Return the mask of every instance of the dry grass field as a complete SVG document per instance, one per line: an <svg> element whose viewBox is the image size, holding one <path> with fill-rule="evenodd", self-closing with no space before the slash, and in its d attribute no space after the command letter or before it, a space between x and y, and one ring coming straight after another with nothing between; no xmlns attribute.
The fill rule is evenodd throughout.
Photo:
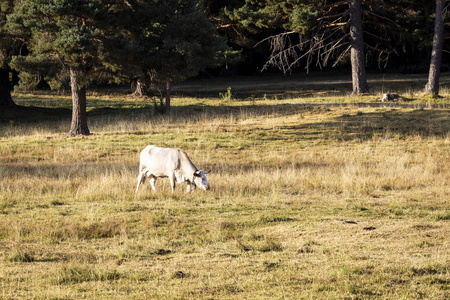
<svg viewBox="0 0 450 300"><path fill-rule="evenodd" d="M92 93L88 98L90 136L73 138L66 137L70 122L70 100L67 96L51 94L15 94L16 103L27 106L38 106L26 121L20 113L2 116L0 125L0 299L436 299L450 299L450 99L444 76L443 99L425 99L410 81L392 78L370 81L376 92L362 97L352 97L332 84L312 82L300 86L260 84L241 89L231 83L232 97L225 97L227 84L209 90L203 97L194 84L205 85L204 80L182 85L175 92L172 114L167 116L154 115L152 102L117 93ZM183 183L172 196L167 178L156 181L159 192L153 193L147 183L135 197L140 150L149 144L184 149L198 168L212 171L208 176L212 191L187 194ZM395 103L379 103L379 94L387 88L400 90L401 100Z"/></svg>

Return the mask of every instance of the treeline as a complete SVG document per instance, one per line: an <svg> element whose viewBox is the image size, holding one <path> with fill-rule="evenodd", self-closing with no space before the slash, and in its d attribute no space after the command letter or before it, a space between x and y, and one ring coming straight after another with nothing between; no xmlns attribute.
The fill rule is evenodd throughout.
<svg viewBox="0 0 450 300"><path fill-rule="evenodd" d="M276 69L290 73L294 68L315 69L342 68L352 68L353 94L361 94L368 90L365 74L367 68L386 71L392 70L408 73L430 70L430 81L425 91L428 94L438 95L439 70L443 67L442 58L445 34L444 18L447 13L446 0L425 1L405 0L337 0L333 1L313 0L248 0L234 1L224 9L215 0L208 1L214 12L213 17L221 33L227 36L228 41L233 43L235 49L243 49L244 53L251 53L247 57L250 61L258 57L262 58L251 68L268 69Z"/></svg>
<svg viewBox="0 0 450 300"><path fill-rule="evenodd" d="M29 89L44 84L53 89L70 89L72 93L73 113L70 135L89 134L86 115L86 89L102 83L133 84L136 93L145 93L146 88L156 85L166 100L160 111L170 112L170 88L172 83L179 82L205 71L221 74L251 74L264 70L280 70L286 73L297 69L316 70L332 68L351 68L354 94L365 93L368 88L365 76L366 69L393 70L408 72L431 70L427 93L438 95L439 72L442 66L442 54L444 50L446 1L382 0L234 0L226 1L206 0L0 0L0 107L4 110L15 106L10 93L11 81L19 74L19 87Z"/></svg>
<svg viewBox="0 0 450 300"><path fill-rule="evenodd" d="M311 35L311 31L321 25L330 29L336 29L336 41L339 31L348 33L349 21L347 12L351 1L336 0L332 1L315 0L301 1L240 0L228 1L226 6L222 5L223 1L207 0L211 18L216 25L221 35L225 36L234 49L243 49L247 63L240 66L239 72L251 74L261 69L266 64L271 52L268 43L261 42L269 37L282 33L291 32L299 35L295 37L293 33L290 42L295 44ZM409 73L428 72L433 39L436 4L435 0L427 1L405 0L362 0L361 5L361 14L364 33L366 64L368 69ZM320 59L308 65L306 58L302 60L296 66L302 69L308 68L315 70L337 67L344 68L349 66L350 58L347 54L336 60L330 60L328 64L324 64ZM449 69L449 65L443 65L444 69ZM446 37L450 37L447 30Z"/></svg>

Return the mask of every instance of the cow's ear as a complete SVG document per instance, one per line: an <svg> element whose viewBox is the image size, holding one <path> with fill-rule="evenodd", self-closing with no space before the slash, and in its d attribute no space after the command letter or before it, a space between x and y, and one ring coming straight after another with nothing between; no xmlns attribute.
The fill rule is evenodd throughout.
<svg viewBox="0 0 450 300"><path fill-rule="evenodd" d="M200 170L199 172L198 170L194 172L194 176L197 177L201 177Z"/></svg>

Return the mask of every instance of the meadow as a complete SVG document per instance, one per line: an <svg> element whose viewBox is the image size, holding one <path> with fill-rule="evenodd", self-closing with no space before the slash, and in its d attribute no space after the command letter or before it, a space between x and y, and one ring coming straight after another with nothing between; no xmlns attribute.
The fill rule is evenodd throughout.
<svg viewBox="0 0 450 300"><path fill-rule="evenodd" d="M66 136L71 122L69 95L45 92L14 93L14 101L28 108L1 115L0 127L0 299L418 299L450 299L450 104L449 77L443 75L442 98L432 99L421 95L424 76L371 76L372 93L358 97L349 96L349 81L317 78L294 80L289 77L256 79L196 80L175 86L172 113L168 117L155 113L151 99L134 97L123 92L100 90L88 94L88 122L92 135L72 138ZM147 144L184 149L198 168L211 171L207 178L213 190L186 194L184 183L172 195L167 179L158 179L156 194L147 183L135 196L140 152ZM380 103L381 92L397 92L401 96L398 102Z"/></svg>

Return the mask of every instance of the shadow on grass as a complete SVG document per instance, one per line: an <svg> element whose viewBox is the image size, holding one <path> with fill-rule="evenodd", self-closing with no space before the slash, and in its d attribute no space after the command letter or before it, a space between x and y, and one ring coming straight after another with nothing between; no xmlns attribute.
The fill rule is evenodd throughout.
<svg viewBox="0 0 450 300"><path fill-rule="evenodd" d="M419 109L408 112L403 112L395 110L387 111L376 113L362 113L360 112L355 115L344 115L336 119L337 123L343 134L347 134L362 139L371 138L373 135L383 133L391 133L398 134L402 136L417 136L426 137L437 136L442 137L450 133L450 110L427 110Z"/></svg>
<svg viewBox="0 0 450 300"><path fill-rule="evenodd" d="M288 141L303 140L317 140L319 139L330 140L334 139L340 141L367 140L377 136L388 134L395 134L401 137L415 136L428 137L444 137L450 133L450 110L425 110L419 109L411 111L405 112L393 109L394 110L367 113L359 112L352 114L344 114L335 118L332 122L312 123L294 125L280 126L276 133L270 135L266 138L273 140L284 140Z"/></svg>
<svg viewBox="0 0 450 300"><path fill-rule="evenodd" d="M23 106L18 106L14 107L0 110L0 124L7 124L11 122L15 122L23 124L31 123L32 124L38 123L44 121L53 121L70 120L71 114L72 114L71 109L63 108L49 108L45 107Z"/></svg>
<svg viewBox="0 0 450 300"><path fill-rule="evenodd" d="M352 90L351 74L348 72L331 71L329 72L321 72L306 74L300 72L289 75L284 75L277 73L265 73L253 76L241 76L198 78L190 79L182 83L173 86L173 92L183 95L201 98L208 97L218 97L220 93L224 93L229 87L235 99L244 100L250 97L262 97L282 99L296 97L300 98L321 96L325 97L350 95ZM378 94L389 92L400 94L407 94L413 91L418 91L423 90L427 81L427 74L413 74L409 75L401 74L388 74L376 73L374 74L368 74L367 78L371 92ZM449 82L449 77L447 73L443 73L441 77L441 84L445 84Z"/></svg>
<svg viewBox="0 0 450 300"><path fill-rule="evenodd" d="M32 125L40 123L50 123L54 122L67 121L69 126L72 115L72 110L67 108L63 108L27 106L17 106L15 107L0 110L0 126L4 124L8 125L12 124L16 125L20 124L27 125ZM121 116L125 118L135 115L144 115L153 116L153 107L135 107L131 108L115 107L113 108L109 107L91 108L87 113L89 122L90 118L95 117Z"/></svg>
<svg viewBox="0 0 450 300"><path fill-rule="evenodd" d="M325 139L351 140L356 139L369 139L374 136L389 132L406 136L446 136L450 131L450 111L447 106L443 109L424 109L416 105L393 103L389 104L379 103L352 103L350 104L290 104L227 106L191 105L173 107L170 116L157 114L151 105L136 107L106 107L92 108L88 113L88 120L115 118L131 121L138 120L159 120L166 119L175 126L179 123L183 124L187 121L215 118L227 118L231 116L237 120L261 116L281 116L311 114L327 114L335 108L352 108L352 114L344 114L328 122L293 125L277 126L277 130L269 132L259 131L255 139L289 141ZM63 108L19 107L0 112L0 125L8 126L13 123L33 125L42 122L50 123L60 121L70 122L71 110ZM380 112L363 113L359 111L355 113L355 108L380 107ZM418 108L414 110L403 111L395 108Z"/></svg>

